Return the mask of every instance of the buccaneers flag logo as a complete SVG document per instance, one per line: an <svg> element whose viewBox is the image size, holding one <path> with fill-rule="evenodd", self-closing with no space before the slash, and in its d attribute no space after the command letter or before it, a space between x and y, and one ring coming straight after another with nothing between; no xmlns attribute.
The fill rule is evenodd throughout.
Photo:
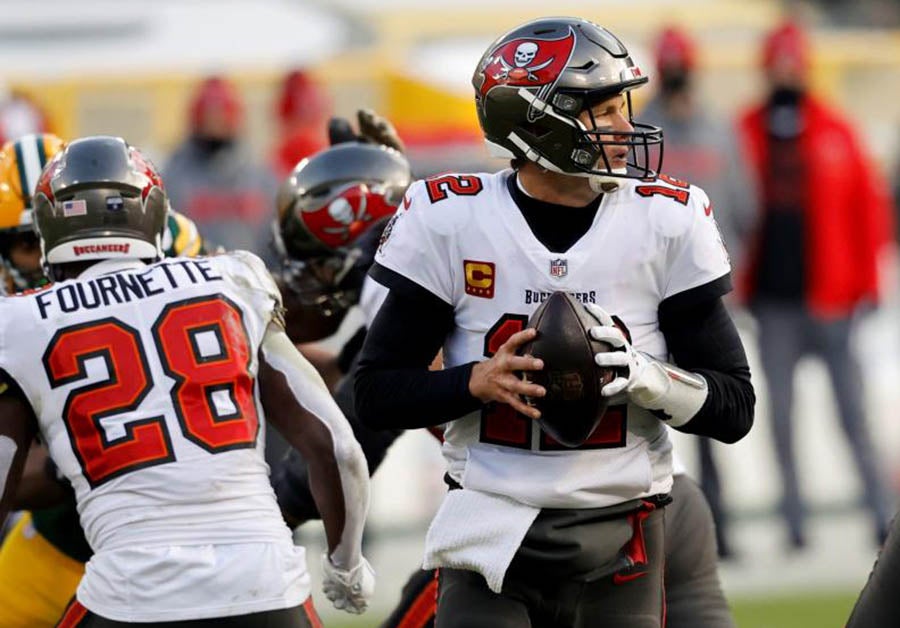
<svg viewBox="0 0 900 628"><path fill-rule="evenodd" d="M571 29L565 37L550 40L529 38L519 38L501 44L491 51L484 61L482 72L484 79L480 90L482 97L495 86L547 87L546 91L552 89L569 60L575 45L575 36Z"/></svg>
<svg viewBox="0 0 900 628"><path fill-rule="evenodd" d="M371 187L366 184L350 185L342 190L323 205L303 210L297 215L312 234L327 246L333 248L351 245L367 228L370 224L383 217L393 214L396 207L387 201L384 195L385 190L377 186Z"/></svg>

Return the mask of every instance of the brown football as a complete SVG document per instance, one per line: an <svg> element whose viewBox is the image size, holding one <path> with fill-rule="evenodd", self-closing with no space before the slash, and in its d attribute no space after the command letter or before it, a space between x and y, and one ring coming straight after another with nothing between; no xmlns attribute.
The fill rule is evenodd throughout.
<svg viewBox="0 0 900 628"><path fill-rule="evenodd" d="M615 379L614 369L598 367L594 361L594 354L613 350L608 343L593 340L587 333L588 329L599 324L575 298L564 292L558 291L551 294L529 319L528 327L538 330L536 338L520 348L519 353L542 359L545 365L542 370L522 373L528 380L544 387L548 393L544 397L526 399L530 404L541 411L539 424L546 433L563 445L573 448L582 445L598 426L608 406L608 398L601 396L601 388Z"/></svg>

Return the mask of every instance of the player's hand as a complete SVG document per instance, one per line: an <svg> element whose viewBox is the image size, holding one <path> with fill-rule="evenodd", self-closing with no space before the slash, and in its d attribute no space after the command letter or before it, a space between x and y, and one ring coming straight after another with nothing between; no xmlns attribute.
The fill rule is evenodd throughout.
<svg viewBox="0 0 900 628"><path fill-rule="evenodd" d="M357 112L358 125L360 130L360 137L365 141L390 147L402 153L405 153L405 146L395 128L389 120L370 109L362 109Z"/></svg>
<svg viewBox="0 0 900 628"><path fill-rule="evenodd" d="M598 321L599 325L589 328L588 333L593 339L611 344L615 351L596 353L593 361L600 367L612 367L617 369L618 375L612 381L602 388L601 394L606 397L612 397L624 391L632 401L641 405L636 399L632 399L633 395L641 384L643 375L650 363L647 357L635 350L628 340L620 327L616 325L611 315L601 307L595 304L584 304L587 311Z"/></svg>
<svg viewBox="0 0 900 628"><path fill-rule="evenodd" d="M349 142L359 142L386 146L405 153L405 147L395 128L387 119L370 109L362 109L357 111L358 132L354 130L352 124L344 117L334 117L329 120L328 127L329 140L331 145Z"/></svg>
<svg viewBox="0 0 900 628"><path fill-rule="evenodd" d="M525 329L511 336L496 352L492 357L473 366L469 382L469 392L484 403L495 402L506 403L519 412L533 419L540 419L540 412L523 401L522 396L533 397L544 397L547 391L541 386L524 381L519 374L523 371L535 371L543 369L543 361L529 356L519 356L515 354L519 347L535 338L537 332L533 329Z"/></svg>
<svg viewBox="0 0 900 628"><path fill-rule="evenodd" d="M336 608L352 614L361 614L366 611L368 604L374 593L375 587L375 572L363 556L355 567L345 570L334 566L326 552L323 556L323 592Z"/></svg>

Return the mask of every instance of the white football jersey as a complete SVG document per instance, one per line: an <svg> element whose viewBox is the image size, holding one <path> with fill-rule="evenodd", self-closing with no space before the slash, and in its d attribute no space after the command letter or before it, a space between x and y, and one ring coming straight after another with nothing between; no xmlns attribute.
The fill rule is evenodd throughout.
<svg viewBox="0 0 900 628"><path fill-rule="evenodd" d="M95 552L77 593L80 602L101 615L121 621L170 621L254 612L300 605L310 592L302 548L295 548L275 500L263 454L265 422L256 384L259 346L281 300L278 291L259 258L244 251L208 258L175 258L148 265L133 261L104 261L89 268L76 280L55 283L40 291L0 300L0 365L21 387L38 416L40 431L55 463L73 485L85 534Z"/></svg>
<svg viewBox="0 0 900 628"><path fill-rule="evenodd" d="M445 175L414 183L383 237L375 262L416 283L454 307L455 327L443 345L444 363L449 367L485 359L512 334L524 328L531 314L553 291L566 291L582 302L597 303L624 322L637 349L666 360L667 346L658 324L658 307L664 299L727 276L731 268L704 191L668 177L651 183L627 182L615 193L605 194L589 231L565 253L552 253L535 237L507 189L508 169L497 174ZM564 508L601 507L670 490L672 478L671 445L664 425L647 411L634 405L611 406L598 429L581 448L569 449L555 442L540 430L538 424L502 405L485 408L446 425L444 451L451 476L465 488L506 496L530 506Z"/></svg>

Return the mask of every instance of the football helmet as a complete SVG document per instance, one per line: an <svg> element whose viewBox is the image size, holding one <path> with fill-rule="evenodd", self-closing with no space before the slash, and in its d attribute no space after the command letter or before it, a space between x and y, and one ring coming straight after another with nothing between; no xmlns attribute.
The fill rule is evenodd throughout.
<svg viewBox="0 0 900 628"><path fill-rule="evenodd" d="M657 176L662 162L662 129L633 121L630 91L647 83L648 78L633 61L623 43L607 30L586 20L574 18L547 18L529 22L510 31L492 43L482 57L473 75L477 115L489 149L497 157L527 159L553 172L589 177L599 182L615 182L624 178L648 179ZM610 133L610 129L586 127L579 119L579 114L601 101L619 94L625 94L628 119L634 131ZM627 168L612 169L603 147L625 147L629 151Z"/></svg>
<svg viewBox="0 0 900 628"><path fill-rule="evenodd" d="M34 198L34 224L39 237L45 271L50 277L54 265L75 262L115 258L138 259L158 259L162 257L161 241L167 215L168 203L161 179L154 165L136 149L119 137L93 136L71 142L46 166L38 183Z"/></svg>
<svg viewBox="0 0 900 628"><path fill-rule="evenodd" d="M362 259L372 259L358 247L364 234L377 223L383 225L382 219L394 213L411 181L411 171L407 159L398 151L379 145L348 142L331 147L299 163L281 186L277 199L278 214L274 227L275 246L284 261L282 281L300 303L342 312L355 304L367 268L361 268Z"/></svg>
<svg viewBox="0 0 900 628"><path fill-rule="evenodd" d="M32 269L20 267L13 263L10 252L16 243L25 243L36 248L37 238L33 230L32 196L43 168L65 145L60 138L51 134L30 134L4 144L0 151L0 262L12 280L14 289L20 290L35 287L43 277L40 267Z"/></svg>

